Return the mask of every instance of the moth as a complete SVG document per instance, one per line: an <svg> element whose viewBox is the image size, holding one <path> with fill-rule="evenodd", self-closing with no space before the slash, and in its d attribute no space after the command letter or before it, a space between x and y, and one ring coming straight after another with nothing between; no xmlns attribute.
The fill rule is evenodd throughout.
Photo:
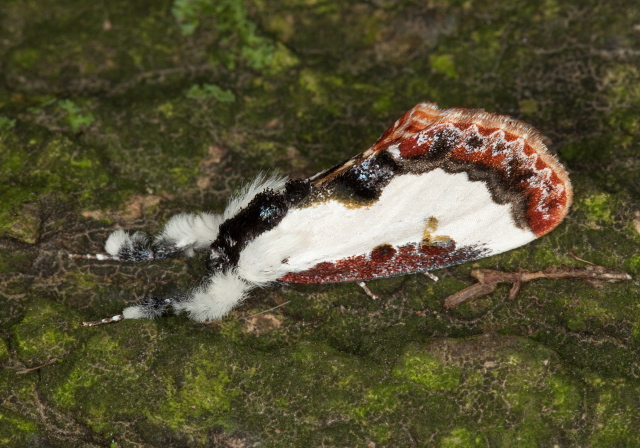
<svg viewBox="0 0 640 448"><path fill-rule="evenodd" d="M356 282L438 269L498 254L523 245L551 231L564 219L572 202L572 187L566 170L547 149L540 133L530 126L509 117L465 108L442 109L426 101L415 106L391 126L368 150L304 180L260 176L231 199L223 213L178 214L172 217L150 245L146 234L114 231L105 242L106 254L86 255L80 257L132 263L150 262L182 254L192 257L196 251L206 251L208 274L196 289L168 297L149 297L114 316L87 325L139 318L154 318L173 310L199 322L222 318L245 299L252 289L280 282L293 283Z"/></svg>

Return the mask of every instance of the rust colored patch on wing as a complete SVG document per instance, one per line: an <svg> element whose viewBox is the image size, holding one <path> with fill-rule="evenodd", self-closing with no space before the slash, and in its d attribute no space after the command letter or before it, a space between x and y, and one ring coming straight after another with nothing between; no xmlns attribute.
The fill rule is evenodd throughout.
<svg viewBox="0 0 640 448"><path fill-rule="evenodd" d="M453 242L447 244L426 246L421 244L410 244L395 248L388 244L377 246L370 254L366 254L354 256L332 262L323 262L303 272L287 274L278 280L291 283L329 283L359 281L388 277L422 271L437 269L452 265L460 264L483 257L486 251L478 247L468 247L456 248Z"/></svg>
<svg viewBox="0 0 640 448"><path fill-rule="evenodd" d="M429 103L421 103L405 114L368 150L376 155L396 145L401 158L433 168L437 166L449 171L466 171L471 180L493 181L488 184L496 201L517 203L518 191L523 196L522 219L538 238L556 227L566 215L572 201L572 189L566 170L547 149L539 132L531 126L506 116L488 113L482 110L466 109L438 109L436 105Z"/></svg>

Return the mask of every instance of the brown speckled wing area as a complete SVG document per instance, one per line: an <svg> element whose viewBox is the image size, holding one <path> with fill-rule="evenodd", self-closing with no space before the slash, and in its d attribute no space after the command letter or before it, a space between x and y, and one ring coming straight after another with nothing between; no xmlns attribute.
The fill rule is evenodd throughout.
<svg viewBox="0 0 640 448"><path fill-rule="evenodd" d="M471 247L457 249L454 244L439 245L424 245L408 244L398 248L388 245L380 245L369 254L359 255L331 262L323 262L306 271L298 273L289 273L279 280L291 283L334 283L366 280L396 276L411 273L438 269L453 265L460 264L483 257L483 249Z"/></svg>
<svg viewBox="0 0 640 448"><path fill-rule="evenodd" d="M565 217L572 202L572 189L568 175L563 166L548 151L539 132L531 126L506 116L488 113L482 110L460 109L439 109L433 103L421 103L409 111L390 128L372 147L368 152L380 154L396 146L409 171L420 172L439 167L451 172L467 172L471 180L482 180L486 182L497 204L511 202L516 222L524 223L539 237L554 229Z"/></svg>
<svg viewBox="0 0 640 448"><path fill-rule="evenodd" d="M369 203L381 191L392 176L407 173L419 174L439 168L451 173L466 172L470 181L483 181L487 186L497 204L511 204L514 221L522 228L529 228L538 237L547 233L557 226L565 217L572 202L573 191L566 170L547 149L539 132L531 126L509 117L485 112L479 109L439 109L434 103L420 103L408 112L381 136L371 148L339 165L310 178L312 185L317 187L316 194L311 196L311 201L348 194L354 202Z"/></svg>
<svg viewBox="0 0 640 448"><path fill-rule="evenodd" d="M388 129L381 136L370 149L370 151L378 152L388 147L390 143L398 141L399 139L408 137L426 129L436 120L438 119L443 111L437 107L434 103L429 103L425 102L419 104L407 112Z"/></svg>

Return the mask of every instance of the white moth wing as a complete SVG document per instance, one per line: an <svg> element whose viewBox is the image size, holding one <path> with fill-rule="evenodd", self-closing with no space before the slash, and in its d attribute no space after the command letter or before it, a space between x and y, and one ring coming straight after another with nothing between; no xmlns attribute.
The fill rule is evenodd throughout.
<svg viewBox="0 0 640 448"><path fill-rule="evenodd" d="M426 232L431 234L432 244L454 242L456 247L471 247L482 250L482 256L497 254L532 241L536 237L530 230L518 228L512 218L509 206L494 203L488 190L481 182L471 182L465 173L448 174L439 169L419 175L404 175L393 179L385 189L377 202L370 206L357 208L350 207L339 201L331 200L309 207L291 210L275 228L261 235L247 245L239 266L250 266L270 277L306 271L321 263L329 263L371 253L379 245L389 245L397 248L411 244L417 246L422 244ZM292 240L296 243L273 244ZM254 254L262 254L257 263Z"/></svg>

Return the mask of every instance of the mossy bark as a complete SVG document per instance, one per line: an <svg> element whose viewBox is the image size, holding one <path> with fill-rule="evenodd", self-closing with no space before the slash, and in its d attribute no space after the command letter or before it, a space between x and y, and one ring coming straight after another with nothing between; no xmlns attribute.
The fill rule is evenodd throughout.
<svg viewBox="0 0 640 448"><path fill-rule="evenodd" d="M640 39L636 1L425 1L205 0L90 1L6 0L0 4L0 358L0 446L187 446L326 446L375 447L588 446L640 446L640 205ZM536 126L551 139L550 146L570 171L577 199L566 221L549 235L525 247L492 258L438 272L439 283L418 275L370 282L369 287L382 298L374 302L353 285L277 286L257 292L222 322L198 325L181 316L80 329L77 322L110 316L143 296L192 287L204 271L204 256L136 267L67 259L66 253L100 252L107 233L119 227L156 232L172 213L202 210L221 211L229 194L260 172L277 170L295 177L309 176L366 149L401 113L425 99L445 107L466 106L512 115ZM632 275L632 282L594 285L575 280L542 280L524 285L515 301L506 301L508 286L447 312L442 299L472 283L471 268L536 271L552 265L584 266L569 251L584 259ZM265 315L253 314L287 303Z"/></svg>

